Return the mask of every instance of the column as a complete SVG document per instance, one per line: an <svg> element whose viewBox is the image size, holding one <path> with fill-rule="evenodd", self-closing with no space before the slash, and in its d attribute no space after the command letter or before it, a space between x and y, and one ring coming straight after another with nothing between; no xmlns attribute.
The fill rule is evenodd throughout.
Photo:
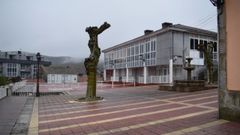
<svg viewBox="0 0 240 135"><path fill-rule="evenodd" d="M129 82L129 70L130 69L126 68L126 82Z"/></svg>
<svg viewBox="0 0 240 135"><path fill-rule="evenodd" d="M117 80L116 79L116 69L114 67L113 72L113 81Z"/></svg>
<svg viewBox="0 0 240 135"><path fill-rule="evenodd" d="M143 62L144 66L144 84L147 84L147 68L145 64L145 62Z"/></svg>
<svg viewBox="0 0 240 135"><path fill-rule="evenodd" d="M171 58L169 61L169 83L172 84L173 82L173 60Z"/></svg>
<svg viewBox="0 0 240 135"><path fill-rule="evenodd" d="M104 81L106 81L106 69L104 69L103 76Z"/></svg>

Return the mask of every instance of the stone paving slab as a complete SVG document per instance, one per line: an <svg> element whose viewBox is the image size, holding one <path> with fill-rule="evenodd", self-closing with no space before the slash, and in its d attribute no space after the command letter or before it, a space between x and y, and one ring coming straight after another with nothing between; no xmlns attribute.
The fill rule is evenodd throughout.
<svg viewBox="0 0 240 135"><path fill-rule="evenodd" d="M78 98L85 96L85 90L73 91L69 91L69 95L42 96L38 100L38 131L39 135L106 135L158 135L162 134L169 135L183 134L196 135L223 135L227 134L232 135L237 135L240 131L240 124L218 119L218 106L217 89L186 93L163 91L159 91L157 86L140 86L142 87L114 88L101 89L97 91L97 95L104 97L104 101L85 103L73 102Z"/></svg>
<svg viewBox="0 0 240 135"><path fill-rule="evenodd" d="M11 131L15 125L23 109L28 97L19 97L12 96L8 97L4 97L6 98L0 100L0 135L6 135L10 134Z"/></svg>

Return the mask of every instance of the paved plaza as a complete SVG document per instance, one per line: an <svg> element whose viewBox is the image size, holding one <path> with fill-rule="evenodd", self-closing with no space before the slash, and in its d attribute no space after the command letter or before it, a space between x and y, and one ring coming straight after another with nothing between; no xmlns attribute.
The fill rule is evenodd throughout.
<svg viewBox="0 0 240 135"><path fill-rule="evenodd" d="M32 128L32 132L38 131L39 135L103 135L107 134L116 135L157 135L161 134L168 135L180 134L203 135L223 135L240 134L240 124L218 119L218 98L217 89L208 90L196 92L186 93L163 91L157 90L158 86L138 86L136 87L117 87L113 88L109 87L98 87L97 95L104 97L103 101L84 103L76 102L77 98L84 97L86 90L82 89L71 90L65 95L60 95L42 96L35 100L34 110L35 110L34 116L38 117L38 119L32 119L31 123L35 121L35 125L31 124Z"/></svg>
<svg viewBox="0 0 240 135"><path fill-rule="evenodd" d="M177 135L181 134L194 135L236 135L240 133L240 124L218 119L218 93L216 89L194 92L181 92L159 91L157 85L141 86L131 86L115 85L113 88L111 84L103 84L99 83L97 87L97 95L104 97L104 100L95 102L76 102L77 99L85 96L86 90L86 83L71 85L55 84L40 84L40 92L64 91L64 94L58 95L46 95L36 99L32 96L11 96L0 100L0 135L17 135L21 134L38 135L108 135L157 135L161 134L166 135ZM31 84L18 91L34 91L35 86Z"/></svg>

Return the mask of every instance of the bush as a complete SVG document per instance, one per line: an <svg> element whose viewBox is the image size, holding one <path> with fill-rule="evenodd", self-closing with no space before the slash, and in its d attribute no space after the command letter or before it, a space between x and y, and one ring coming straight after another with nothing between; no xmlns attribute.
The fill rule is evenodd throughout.
<svg viewBox="0 0 240 135"><path fill-rule="evenodd" d="M10 82L8 78L3 76L0 76L0 86L3 86L9 84Z"/></svg>
<svg viewBox="0 0 240 135"><path fill-rule="evenodd" d="M18 82L22 80L20 76L16 77L12 77L11 79L11 82L14 83Z"/></svg>

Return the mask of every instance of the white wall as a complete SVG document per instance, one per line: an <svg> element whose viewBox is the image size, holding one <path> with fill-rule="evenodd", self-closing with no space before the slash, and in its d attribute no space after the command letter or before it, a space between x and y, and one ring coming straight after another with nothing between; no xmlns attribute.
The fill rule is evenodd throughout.
<svg viewBox="0 0 240 135"><path fill-rule="evenodd" d="M50 83L77 83L77 75L71 74L48 74L47 77L47 82Z"/></svg>
<svg viewBox="0 0 240 135"><path fill-rule="evenodd" d="M192 59L193 57L193 60L191 62L192 65L204 65L204 59L199 57L200 52L196 50L190 50L190 53L189 54Z"/></svg>

